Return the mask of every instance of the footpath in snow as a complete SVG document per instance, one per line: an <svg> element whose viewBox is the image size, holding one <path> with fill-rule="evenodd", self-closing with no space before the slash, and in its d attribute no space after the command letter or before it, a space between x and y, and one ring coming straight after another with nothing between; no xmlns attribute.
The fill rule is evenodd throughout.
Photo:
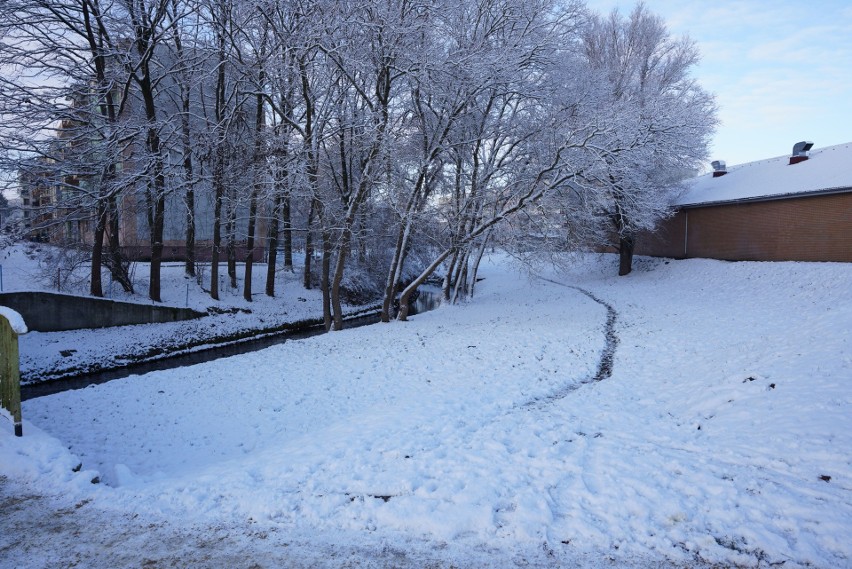
<svg viewBox="0 0 852 569"><path fill-rule="evenodd" d="M85 389L24 402L25 438L0 431L0 513L0 565L24 567L163 565L257 567L421 566L748 567L852 567L852 380L852 307L848 301L852 267L836 264L640 260L632 276L612 278L612 257L582 256L571 272L528 279L500 259L487 264L474 302L421 315L411 321L343 331L191 367L136 376ZM614 313L617 340L609 378L593 382L607 347L607 323Z"/></svg>

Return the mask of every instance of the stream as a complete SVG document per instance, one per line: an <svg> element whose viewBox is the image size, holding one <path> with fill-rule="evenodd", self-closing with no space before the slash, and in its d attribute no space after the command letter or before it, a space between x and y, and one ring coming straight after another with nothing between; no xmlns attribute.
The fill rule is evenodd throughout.
<svg viewBox="0 0 852 569"><path fill-rule="evenodd" d="M154 360L132 363L120 367L32 384L21 385L21 401L50 395L73 389L80 389L118 379L150 372L184 367L228 357L257 351L292 340L303 339L327 333L322 323L299 330L286 331L249 339L230 344L201 349L196 351L168 356ZM441 292L439 288L431 286L423 286L411 310L410 316L429 311L439 307L441 300ZM371 314L345 319L345 329L354 328L380 323L380 312Z"/></svg>

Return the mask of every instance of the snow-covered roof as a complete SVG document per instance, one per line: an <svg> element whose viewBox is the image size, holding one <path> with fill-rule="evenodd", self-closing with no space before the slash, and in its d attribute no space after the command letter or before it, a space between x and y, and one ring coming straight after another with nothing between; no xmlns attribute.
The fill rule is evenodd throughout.
<svg viewBox="0 0 852 569"><path fill-rule="evenodd" d="M675 202L676 206L706 205L719 203L776 199L807 194L852 191L852 142L813 150L809 154L809 159L793 165L789 164L789 155L729 167L727 174L715 178L710 172L686 183L688 188Z"/></svg>

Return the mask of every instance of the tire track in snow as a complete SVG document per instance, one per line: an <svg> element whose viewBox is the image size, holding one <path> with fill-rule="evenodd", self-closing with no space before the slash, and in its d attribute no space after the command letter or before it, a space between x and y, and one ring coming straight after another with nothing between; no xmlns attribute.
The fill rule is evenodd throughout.
<svg viewBox="0 0 852 569"><path fill-rule="evenodd" d="M542 398L538 398L526 403L524 407L536 406L541 407L562 399L582 386L591 383L601 381L610 377L612 373L613 363L619 340L615 329L618 315L613 306L599 298L591 292L578 286L570 285L541 276L536 274L537 279L566 288L574 289L605 308L607 312L607 318L604 327L605 342L603 351L601 353L597 368L594 374L565 386Z"/></svg>

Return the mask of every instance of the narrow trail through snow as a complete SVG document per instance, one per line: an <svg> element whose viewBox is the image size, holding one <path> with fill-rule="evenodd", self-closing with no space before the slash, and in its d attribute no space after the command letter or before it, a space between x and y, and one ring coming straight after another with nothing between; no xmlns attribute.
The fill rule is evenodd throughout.
<svg viewBox="0 0 852 569"><path fill-rule="evenodd" d="M617 311L608 303L600 299L592 293L580 287L572 285L567 285L554 281L549 282L577 290L591 299L595 302L605 307L607 311L607 320L605 326L605 345L598 366L597 372L591 381L599 381L611 377L614 358L618 343L618 337L615 330L617 318Z"/></svg>
<svg viewBox="0 0 852 569"><path fill-rule="evenodd" d="M615 328L618 314L612 305L602 300L589 291L578 286L566 284L540 275L535 275L539 280L567 288L574 289L605 308L607 312L607 317L604 328L605 343L595 373L579 381L570 383L542 399L536 399L527 403L523 407L540 407L562 399L582 386L609 378L612 374L613 363L619 339Z"/></svg>

